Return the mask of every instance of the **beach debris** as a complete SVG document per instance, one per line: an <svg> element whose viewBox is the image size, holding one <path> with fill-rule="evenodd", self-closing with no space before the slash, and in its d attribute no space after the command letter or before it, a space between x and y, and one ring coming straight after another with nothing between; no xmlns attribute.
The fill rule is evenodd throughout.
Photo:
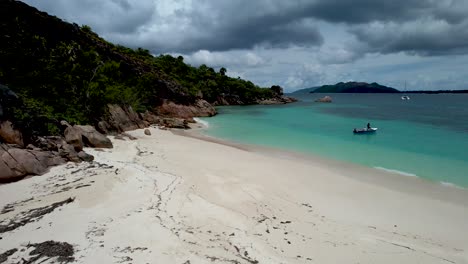
<svg viewBox="0 0 468 264"><path fill-rule="evenodd" d="M66 242L59 242L50 240L41 243L31 244L27 245L28 248L33 247L35 249L28 254L34 257L23 263L33 263L38 260L44 257L51 258L57 258L56 261L60 263L67 263L75 261L74 254L74 247L70 244Z"/></svg>
<svg viewBox="0 0 468 264"><path fill-rule="evenodd" d="M6 224L0 223L0 233L8 232L16 229L29 223L34 222L40 219L45 215L52 212L57 208L66 204L73 202L75 198L68 198L68 199L58 202L52 204L47 206L42 207L29 210L25 212L22 212L16 215L13 220L11 220Z"/></svg>
<svg viewBox="0 0 468 264"><path fill-rule="evenodd" d="M0 263L3 263L7 261L9 257L9 256L13 255L17 250L18 252L18 249L14 248L12 249L11 249L7 251L0 254Z"/></svg>

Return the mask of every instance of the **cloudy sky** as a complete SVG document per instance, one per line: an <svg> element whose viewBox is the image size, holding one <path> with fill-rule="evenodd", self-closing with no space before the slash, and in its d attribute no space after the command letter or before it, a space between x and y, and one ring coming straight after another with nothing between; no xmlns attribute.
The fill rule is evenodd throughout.
<svg viewBox="0 0 468 264"><path fill-rule="evenodd" d="M254 0L85 0L24 0L29 4L70 22L88 25L107 40L135 48L140 47L148 49L155 55L165 53L184 56L186 62L196 66L205 64L216 69L224 66L230 76L246 78L262 86L281 85L288 91L342 81L356 81L377 82L403 90L406 81L408 89L468 89L468 0Z"/></svg>

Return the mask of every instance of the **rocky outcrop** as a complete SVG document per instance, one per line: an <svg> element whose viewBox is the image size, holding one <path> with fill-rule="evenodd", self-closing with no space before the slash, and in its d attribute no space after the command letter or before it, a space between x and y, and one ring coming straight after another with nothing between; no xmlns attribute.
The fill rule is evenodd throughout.
<svg viewBox="0 0 468 264"><path fill-rule="evenodd" d="M160 116L167 117L172 117L186 119L190 119L194 117L200 117L213 116L217 114L216 110L211 104L206 101L202 99L198 99L194 104L186 104L188 105L181 104L177 104L173 102L168 100L164 100L162 104L154 109L155 114Z"/></svg>
<svg viewBox="0 0 468 264"><path fill-rule="evenodd" d="M0 121L0 141L2 141L9 144L15 144L21 147L24 147L23 137L21 132L18 130L14 128L12 122L8 121Z"/></svg>
<svg viewBox="0 0 468 264"><path fill-rule="evenodd" d="M164 128L171 128L186 129L190 129L189 123L187 120L178 118L162 118L158 124Z"/></svg>
<svg viewBox="0 0 468 264"><path fill-rule="evenodd" d="M332 98L329 96L325 96L316 100L315 101L315 102L330 103L332 102Z"/></svg>
<svg viewBox="0 0 468 264"><path fill-rule="evenodd" d="M280 96L276 97L273 98L257 100L256 104L266 105L283 104L295 102L298 100L296 99L291 97L285 96Z"/></svg>
<svg viewBox="0 0 468 264"><path fill-rule="evenodd" d="M118 105L108 105L108 117L106 121L103 121L98 124L98 127L102 132L107 133L111 131L122 132L147 127L140 115L133 110L132 107L122 107Z"/></svg>
<svg viewBox="0 0 468 264"><path fill-rule="evenodd" d="M53 166L65 163L66 160L55 153L35 150L12 148L6 145L1 145L0 152L0 181L4 182L14 180L17 178L21 178L27 175L40 175L46 172L50 166Z"/></svg>
<svg viewBox="0 0 468 264"><path fill-rule="evenodd" d="M67 143L63 138L56 136L49 137L38 137L34 145L30 144L26 149L11 146L13 145L0 144L0 182L9 182L18 180L28 175L41 175L47 172L50 167L62 164L68 161L77 162L94 160L93 156L82 151L77 152L74 146Z"/></svg>
<svg viewBox="0 0 468 264"><path fill-rule="evenodd" d="M72 128L77 131L75 132L81 134L82 139L85 146L97 148L112 148L113 146L111 141L107 137L96 130L93 126L87 125L76 125L72 127Z"/></svg>
<svg viewBox="0 0 468 264"><path fill-rule="evenodd" d="M67 143L73 146L75 150L79 152L80 151L83 149L83 143L82 136L79 130L73 127L68 125L64 132L65 139Z"/></svg>
<svg viewBox="0 0 468 264"><path fill-rule="evenodd" d="M85 146L99 148L112 148L113 146L111 141L107 137L96 130L93 126L87 125L77 125L71 126L65 121L61 121L62 125L66 126L64 133L66 143L70 144L76 152L82 151L84 145Z"/></svg>

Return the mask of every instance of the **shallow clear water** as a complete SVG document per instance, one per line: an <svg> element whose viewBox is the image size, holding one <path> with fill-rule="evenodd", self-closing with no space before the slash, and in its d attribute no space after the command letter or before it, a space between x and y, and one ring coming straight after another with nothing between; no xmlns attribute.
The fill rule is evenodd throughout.
<svg viewBox="0 0 468 264"><path fill-rule="evenodd" d="M331 95L334 100L332 104L316 103L312 102L325 94L303 95L298 103L276 106L230 106L217 108L220 114L214 117L202 119L210 124L206 132L209 135L238 142L276 147L307 153L312 153L334 159L352 162L371 167L375 167L398 171L406 176L417 176L436 181L450 183L468 188L468 95L438 95L410 94L411 100L403 102L398 94L339 94ZM368 122L380 129L373 135L356 135L352 133L353 128L365 127Z"/></svg>

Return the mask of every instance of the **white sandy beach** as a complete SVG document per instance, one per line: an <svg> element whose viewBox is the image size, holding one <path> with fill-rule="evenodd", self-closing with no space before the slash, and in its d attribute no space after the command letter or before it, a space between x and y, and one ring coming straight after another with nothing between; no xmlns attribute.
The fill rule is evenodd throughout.
<svg viewBox="0 0 468 264"><path fill-rule="evenodd" d="M113 140L114 149L104 150L87 149L95 158L94 163L68 164L53 168L48 174L0 186L0 225L6 225L11 218L19 222L28 210L53 204L71 198L75 199L13 230L0 233L0 254L14 248L19 249L9 256L5 263L22 263L30 258L28 244L51 240L73 244L75 263L171 263L182 264L215 263L468 263L468 191L425 182L419 179L395 175L387 172L261 148L237 147L151 128L151 136L144 135L142 130L130 132L137 140ZM35 263L53 263L54 259L43 257Z"/></svg>

